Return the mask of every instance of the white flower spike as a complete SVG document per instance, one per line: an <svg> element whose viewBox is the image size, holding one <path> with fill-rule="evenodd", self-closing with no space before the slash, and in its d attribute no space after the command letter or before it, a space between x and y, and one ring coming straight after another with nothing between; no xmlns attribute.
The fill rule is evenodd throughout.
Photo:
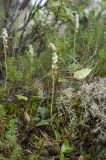
<svg viewBox="0 0 106 160"><path fill-rule="evenodd" d="M8 34L6 29L4 28L3 27L2 34L3 42L6 48L7 46L8 40L7 42L8 38Z"/></svg>
<svg viewBox="0 0 106 160"><path fill-rule="evenodd" d="M79 14L76 14L76 21L75 19L76 23L75 21L76 25L76 32L78 32L79 28Z"/></svg>

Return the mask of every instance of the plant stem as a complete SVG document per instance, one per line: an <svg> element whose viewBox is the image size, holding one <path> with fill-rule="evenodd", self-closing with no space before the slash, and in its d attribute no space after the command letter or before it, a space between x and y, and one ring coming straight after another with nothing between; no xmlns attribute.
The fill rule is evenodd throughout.
<svg viewBox="0 0 106 160"><path fill-rule="evenodd" d="M74 59L76 58L76 39L77 33L75 28L74 35L74 48L73 50L74 56L73 55ZM74 72L75 70L75 60L74 61Z"/></svg>
<svg viewBox="0 0 106 160"><path fill-rule="evenodd" d="M4 59L5 69L5 84L4 88L6 91L7 85L7 61L6 48L5 43L4 45L4 55L5 61Z"/></svg>
<svg viewBox="0 0 106 160"><path fill-rule="evenodd" d="M55 86L55 79L54 70L52 70L52 94L51 105L50 112L51 118L52 120L53 107L54 98ZM51 120L51 122L52 122L52 121Z"/></svg>

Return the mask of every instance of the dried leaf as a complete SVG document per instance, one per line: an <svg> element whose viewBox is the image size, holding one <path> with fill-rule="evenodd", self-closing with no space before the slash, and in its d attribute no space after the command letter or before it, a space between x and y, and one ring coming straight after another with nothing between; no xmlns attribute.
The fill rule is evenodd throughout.
<svg viewBox="0 0 106 160"><path fill-rule="evenodd" d="M78 157L78 160L84 160L84 157L82 155Z"/></svg>
<svg viewBox="0 0 106 160"><path fill-rule="evenodd" d="M30 117L28 113L27 112L26 110L24 113L24 117L26 121L27 119L28 123L30 121Z"/></svg>
<svg viewBox="0 0 106 160"><path fill-rule="evenodd" d="M19 100L23 100L27 101L28 98L24 96L20 95L16 95L17 99Z"/></svg>

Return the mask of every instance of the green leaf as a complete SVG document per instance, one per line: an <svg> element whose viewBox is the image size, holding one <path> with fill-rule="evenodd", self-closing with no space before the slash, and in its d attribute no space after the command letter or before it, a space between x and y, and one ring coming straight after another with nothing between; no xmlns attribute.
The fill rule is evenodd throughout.
<svg viewBox="0 0 106 160"><path fill-rule="evenodd" d="M70 148L68 140L65 140L61 148L61 152L64 153L71 153L75 150L72 148Z"/></svg>
<svg viewBox="0 0 106 160"><path fill-rule="evenodd" d="M71 13L70 9L65 6L64 9L65 7L66 13L69 17L71 14Z"/></svg>
<svg viewBox="0 0 106 160"><path fill-rule="evenodd" d="M62 152L60 160L65 160L64 154Z"/></svg>
<svg viewBox="0 0 106 160"><path fill-rule="evenodd" d="M40 120L40 118L36 116L35 117L31 119L34 121L39 122Z"/></svg>
<svg viewBox="0 0 106 160"><path fill-rule="evenodd" d="M86 153L86 151L82 149L81 152L82 157L83 156L85 160L92 160L92 159L91 155Z"/></svg>
<svg viewBox="0 0 106 160"><path fill-rule="evenodd" d="M42 118L43 119L45 119L48 113L48 109L46 107L42 107L40 111L39 111Z"/></svg>
<svg viewBox="0 0 106 160"><path fill-rule="evenodd" d="M17 99L19 100L23 100L27 101L29 99L27 97L20 95L16 95Z"/></svg>
<svg viewBox="0 0 106 160"><path fill-rule="evenodd" d="M51 6L56 7L62 6L61 5L61 3L59 2L53 2L51 5Z"/></svg>
<svg viewBox="0 0 106 160"><path fill-rule="evenodd" d="M49 121L50 120L42 120L35 125L36 126L45 126L50 124Z"/></svg>
<svg viewBox="0 0 106 160"><path fill-rule="evenodd" d="M92 69L85 68L80 70L79 70L74 73L74 78L79 79L80 80L85 78L89 75L92 70Z"/></svg>

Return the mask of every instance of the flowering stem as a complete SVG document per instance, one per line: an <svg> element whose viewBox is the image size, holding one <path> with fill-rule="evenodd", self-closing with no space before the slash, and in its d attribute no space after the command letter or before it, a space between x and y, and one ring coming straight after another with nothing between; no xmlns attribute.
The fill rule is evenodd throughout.
<svg viewBox="0 0 106 160"><path fill-rule="evenodd" d="M76 39L77 33L75 29L74 36L74 50L73 48L74 52L73 50L74 56L74 60L76 56ZM74 61L74 72L75 70L75 59Z"/></svg>
<svg viewBox="0 0 106 160"><path fill-rule="evenodd" d="M3 40L3 44L4 50L3 48L4 54L4 58L5 72L5 84L4 88L6 91L7 85L7 55L6 54L8 41L8 34L6 29L4 28L3 27L2 36Z"/></svg>
<svg viewBox="0 0 106 160"><path fill-rule="evenodd" d="M51 118L52 120L53 107L54 98L55 86L55 77L53 69L52 72L52 94L51 105L50 112Z"/></svg>
<svg viewBox="0 0 106 160"><path fill-rule="evenodd" d="M49 47L51 47L53 51L52 56L52 94L51 101L50 112L51 120L51 124L52 126L52 121L53 107L54 100L55 90L55 82L57 75L58 62L58 58L57 49L53 43L51 43L50 42Z"/></svg>
<svg viewBox="0 0 106 160"><path fill-rule="evenodd" d="M7 60L6 49L5 42L4 45L4 55L5 61L4 59L5 69L5 84L4 88L6 91L7 85L7 73L8 75L7 68Z"/></svg>
<svg viewBox="0 0 106 160"><path fill-rule="evenodd" d="M76 12L75 19L75 25L74 38L74 52L73 50L74 54L74 60L76 58L75 53L76 55L76 41L77 35L79 28L79 16ZM75 60L74 62L74 71L75 69Z"/></svg>

